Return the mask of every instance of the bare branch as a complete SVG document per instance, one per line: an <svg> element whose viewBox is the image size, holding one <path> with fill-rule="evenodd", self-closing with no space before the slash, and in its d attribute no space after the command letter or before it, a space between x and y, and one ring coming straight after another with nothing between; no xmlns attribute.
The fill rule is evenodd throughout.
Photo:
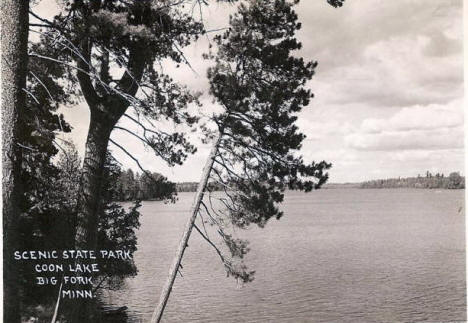
<svg viewBox="0 0 468 323"><path fill-rule="evenodd" d="M43 87L46 91L49 96L50 99L53 100L54 100L54 99L51 94L50 92L43 82L31 71L28 72L43 86Z"/></svg>
<svg viewBox="0 0 468 323"><path fill-rule="evenodd" d="M22 90L26 93L33 98L34 101L38 104L40 104L39 100L38 100L34 94L33 94L28 90L24 88Z"/></svg>
<svg viewBox="0 0 468 323"><path fill-rule="evenodd" d="M213 242L206 236L203 233L198 227L195 223L194 226L194 227L205 240L215 249L219 256L222 262L225 263L225 259L222 253L221 252Z"/></svg>
<svg viewBox="0 0 468 323"><path fill-rule="evenodd" d="M142 166L137 158L136 158L129 152L123 147L119 144L114 141L115 140L109 139L110 142L119 148L128 156L133 160L134 160L137 165L142 172L143 172L153 180L153 181L158 182L159 182L158 180L154 179L153 175L145 169Z"/></svg>

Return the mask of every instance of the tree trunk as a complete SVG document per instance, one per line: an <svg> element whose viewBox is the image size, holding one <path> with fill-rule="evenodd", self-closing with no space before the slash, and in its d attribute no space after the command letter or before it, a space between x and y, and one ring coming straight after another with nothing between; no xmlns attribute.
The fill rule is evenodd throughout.
<svg viewBox="0 0 468 323"><path fill-rule="evenodd" d="M3 209L3 251L4 313L3 322L20 322L20 306L18 290L19 283L16 266L12 256L15 249L19 247L18 223L20 214L19 201L21 190L20 185L21 151L18 145L20 133L20 126L19 119L26 103L24 88L26 87L27 65L28 60L27 47L29 22L28 18L29 0L1 0L1 52L2 96L1 100L2 108L2 156L3 170L2 187Z"/></svg>
<svg viewBox="0 0 468 323"><path fill-rule="evenodd" d="M216 140L208 158L205 167L204 166L202 177L198 185L197 191L194 202L192 206L190 216L187 222L172 265L171 266L167 280L163 289L157 306L154 311L151 319L151 323L158 323L161 321L164 310L168 300L183 257L184 252L188 244L189 239L202 201L214 162L216 156L218 151L219 144L222 136L220 134L217 140Z"/></svg>
<svg viewBox="0 0 468 323"><path fill-rule="evenodd" d="M90 107L91 113L90 124L86 143L84 160L82 170L80 188L78 197L75 242L75 248L83 250L97 250L97 239L99 216L102 205L101 197L104 172L104 167L110 135L120 115L112 115L104 105ZM80 299L73 303L73 307L67 311L71 322L81 323L86 322L97 322L98 320L94 300L84 299Z"/></svg>
<svg viewBox="0 0 468 323"><path fill-rule="evenodd" d="M91 55L93 42L84 35L78 45L82 56L75 57L78 69L77 75L83 95L87 102L91 113L90 124L86 145L84 162L82 170L80 188L78 196L75 242L75 249L95 250L97 246L97 239L99 216L102 206L102 188L104 169L110 135L115 125L131 103L119 94L98 93L89 74L90 70ZM131 72L125 72L119 83L120 90L130 97L134 96L138 90L138 84L142 77L146 61L141 55L140 46L130 51L128 67ZM83 299L78 302L71 311L70 319L74 322L96 322L95 312L93 308L94 302Z"/></svg>
<svg viewBox="0 0 468 323"><path fill-rule="evenodd" d="M101 206L101 190L103 178L104 166L110 134L114 125L99 118L96 118L92 112L91 117L90 126L86 143L85 155L82 170L80 190L78 198L78 208L76 229L75 242L76 249L95 249L97 242L97 229L99 213Z"/></svg>

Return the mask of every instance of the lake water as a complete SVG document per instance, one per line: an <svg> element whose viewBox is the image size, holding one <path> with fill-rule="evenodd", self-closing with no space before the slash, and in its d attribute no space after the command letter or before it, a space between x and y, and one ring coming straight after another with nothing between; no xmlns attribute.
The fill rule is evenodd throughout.
<svg viewBox="0 0 468 323"><path fill-rule="evenodd" d="M282 207L285 213L279 221L272 219L264 229L253 228L241 234L249 238L251 250L246 261L250 268L256 271L256 279L251 283L240 286L233 278L227 278L215 251L194 230L183 260L183 277L178 276L164 315L164 322L419 322L465 321L466 315L464 213L464 190L370 189L328 189L310 193L288 192ZM177 204L165 204L161 202L144 202L141 211L141 227L139 233L139 249L134 257L140 273L134 278L127 279L123 290L104 294L107 305L128 306L129 322L147 322L157 302L171 263L193 199L194 193L181 193Z"/></svg>

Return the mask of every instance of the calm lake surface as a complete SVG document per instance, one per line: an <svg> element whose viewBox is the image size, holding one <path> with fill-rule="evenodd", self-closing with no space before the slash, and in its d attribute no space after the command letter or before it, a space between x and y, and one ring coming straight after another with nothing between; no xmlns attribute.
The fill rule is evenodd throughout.
<svg viewBox="0 0 468 323"><path fill-rule="evenodd" d="M272 219L264 229L253 228L240 234L251 242L246 264L256 273L254 282L241 286L231 277L227 278L222 264L214 250L194 230L183 260L183 277L178 276L164 315L164 322L407 322L466 321L464 210L464 190L370 189L329 189L308 193L288 192L282 208L285 214L279 221ZM144 202L141 211L141 227L138 234L139 246L135 258L140 273L134 278L127 279L122 290L105 294L104 299L109 305L128 306L129 322L147 322L157 302L185 224L194 193L180 193L177 204L165 204L161 202Z"/></svg>

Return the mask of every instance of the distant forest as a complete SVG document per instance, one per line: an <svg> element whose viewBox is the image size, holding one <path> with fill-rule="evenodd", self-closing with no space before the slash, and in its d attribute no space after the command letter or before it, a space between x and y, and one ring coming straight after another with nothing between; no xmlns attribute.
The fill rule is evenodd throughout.
<svg viewBox="0 0 468 323"><path fill-rule="evenodd" d="M437 189L437 188L444 189L465 189L465 177L461 176L459 172L452 172L447 176L442 173L431 174L428 170L424 176L418 175L417 177L381 179L367 181L359 183L328 183L323 186L323 189L355 188L414 188ZM177 183L176 188L177 192L192 192L196 191L198 183L196 182L185 182L181 183ZM223 188L212 185L212 190L220 190Z"/></svg>
<svg viewBox="0 0 468 323"><path fill-rule="evenodd" d="M453 172L448 176L438 173L434 175L427 171L425 176L418 175L417 177L384 179L374 180L364 182L359 185L360 188L415 188L438 189L436 188L445 189L465 189L465 178L457 172Z"/></svg>
<svg viewBox="0 0 468 323"><path fill-rule="evenodd" d="M176 191L179 192L194 192L196 191L198 186L198 182L182 182L176 184ZM211 191L222 191L223 187L219 184L218 184L211 182L212 183L208 183L208 189Z"/></svg>
<svg viewBox="0 0 468 323"><path fill-rule="evenodd" d="M198 182L187 182L173 183L168 181L160 174L156 173L140 174L129 169L121 172L116 182L116 201L152 200L157 200L173 191L180 192L194 192L197 190ZM331 183L324 185L323 189L348 188L361 188L365 189L374 188L406 188L445 189L465 189L465 177L460 175L458 172L453 172L446 176L442 173L433 174L428 171L424 176L418 175L417 177L381 179L362 182L363 183L347 183L345 184ZM208 186L211 191L222 191L223 187L211 182Z"/></svg>
<svg viewBox="0 0 468 323"><path fill-rule="evenodd" d="M131 169L121 171L116 180L114 190L114 199L121 202L125 201L144 200L159 200L167 196L172 192L194 192L197 190L198 182L190 182L174 183L167 181L165 177L158 173L154 172L141 173L132 171ZM217 185L214 183L209 183L207 188L213 191L220 191L223 189L221 185Z"/></svg>
<svg viewBox="0 0 468 323"><path fill-rule="evenodd" d="M114 199L117 201L151 200L159 200L169 195L176 190L176 184L168 181L167 182L165 177L157 173L134 173L130 168L121 172L116 179L114 187Z"/></svg>

